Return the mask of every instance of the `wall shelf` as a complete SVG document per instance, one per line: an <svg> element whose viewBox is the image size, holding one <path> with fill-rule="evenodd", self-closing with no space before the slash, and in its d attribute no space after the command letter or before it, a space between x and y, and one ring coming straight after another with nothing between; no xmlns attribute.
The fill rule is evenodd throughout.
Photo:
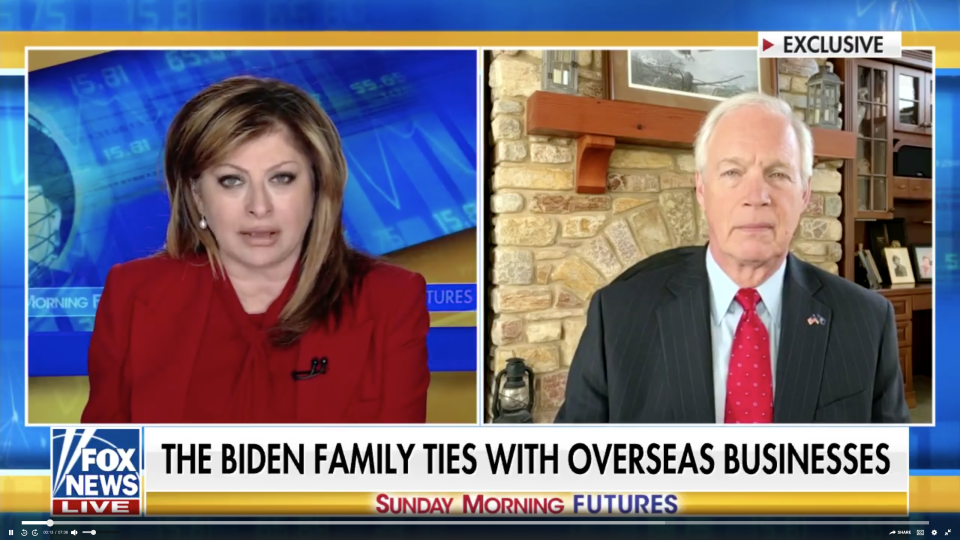
<svg viewBox="0 0 960 540"><path fill-rule="evenodd" d="M578 140L578 158L587 155L586 161L578 159L576 183L577 193L601 193L605 190L608 159L612 149L611 144L622 143L678 148L691 148L701 124L707 113L694 110L614 100L607 100L542 91L537 91L528 98L526 108L526 131L532 135L572 138ZM815 155L818 160L837 160L856 159L856 133L844 131L812 128Z"/></svg>

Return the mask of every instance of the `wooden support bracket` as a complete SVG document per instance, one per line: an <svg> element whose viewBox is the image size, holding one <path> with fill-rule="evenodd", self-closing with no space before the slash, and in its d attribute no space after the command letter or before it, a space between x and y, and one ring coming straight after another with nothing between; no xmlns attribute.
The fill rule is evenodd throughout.
<svg viewBox="0 0 960 540"><path fill-rule="evenodd" d="M609 159L616 145L616 139L608 136L588 135L582 135L577 140L576 185L576 192L582 194L605 194L607 173L609 166Z"/></svg>

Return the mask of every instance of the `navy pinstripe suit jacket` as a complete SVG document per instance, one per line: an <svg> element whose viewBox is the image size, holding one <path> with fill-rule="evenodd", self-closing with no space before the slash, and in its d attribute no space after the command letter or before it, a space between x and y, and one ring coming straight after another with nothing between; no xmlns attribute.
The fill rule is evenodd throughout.
<svg viewBox="0 0 960 540"><path fill-rule="evenodd" d="M555 423L716 423L710 321L710 290L705 261L705 247L685 247L662 252L635 265L593 296L588 312L587 324L570 368L564 404L556 416ZM909 423L900 363L893 305L882 296L789 255L784 281L780 344L776 366L774 423ZM810 315L821 315L826 324L808 324Z"/></svg>

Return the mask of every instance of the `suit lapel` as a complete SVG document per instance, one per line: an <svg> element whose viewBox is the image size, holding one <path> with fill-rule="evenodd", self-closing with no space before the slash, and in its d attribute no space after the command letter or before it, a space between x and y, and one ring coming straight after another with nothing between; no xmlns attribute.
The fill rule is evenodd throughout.
<svg viewBox="0 0 960 540"><path fill-rule="evenodd" d="M674 398L674 421L681 423L715 423L714 391L710 321L710 289L705 263L705 251L698 251L681 263L679 270L666 285L673 298L657 309L657 315L661 341L664 353L670 395Z"/></svg>
<svg viewBox="0 0 960 540"><path fill-rule="evenodd" d="M816 275L804 264L791 255L788 260L783 292L783 307L781 315L781 334L776 369L774 419L775 423L812 423L814 418L832 321L831 310L814 296L822 285Z"/></svg>
<svg viewBox="0 0 960 540"><path fill-rule="evenodd" d="M129 357L136 363L131 366L134 389L131 406L135 423L167 423L182 420L190 380L209 308L214 278L208 265L199 266L187 264L182 272L172 272L170 278L153 289L160 292L150 299L137 297L134 309Z"/></svg>

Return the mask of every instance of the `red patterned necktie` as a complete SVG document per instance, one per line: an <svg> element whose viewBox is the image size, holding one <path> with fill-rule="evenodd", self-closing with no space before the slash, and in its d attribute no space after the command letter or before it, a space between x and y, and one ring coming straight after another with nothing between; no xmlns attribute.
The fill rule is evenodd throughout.
<svg viewBox="0 0 960 540"><path fill-rule="evenodd" d="M769 334L755 309L761 296L755 289L741 289L736 295L736 300L744 309L735 333L728 372L725 417L725 423L773 423L773 400Z"/></svg>

